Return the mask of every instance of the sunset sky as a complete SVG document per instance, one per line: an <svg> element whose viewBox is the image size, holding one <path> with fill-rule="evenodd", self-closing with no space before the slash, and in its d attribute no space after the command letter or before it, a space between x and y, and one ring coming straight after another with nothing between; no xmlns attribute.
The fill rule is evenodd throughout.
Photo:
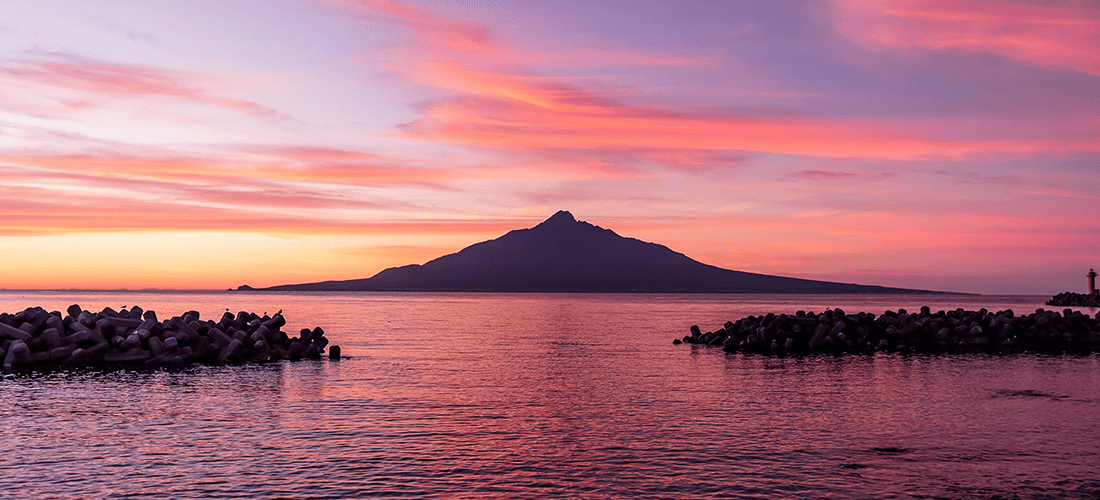
<svg viewBox="0 0 1100 500"><path fill-rule="evenodd" d="M1100 268L1100 1L602 1L192 0L187 2L0 0L0 288L130 288L217 289L368 277L387 267L422 262L517 228L530 227L561 209L625 236L658 242L705 263L744 271L847 282L996 294L1084 291L1088 268Z"/></svg>

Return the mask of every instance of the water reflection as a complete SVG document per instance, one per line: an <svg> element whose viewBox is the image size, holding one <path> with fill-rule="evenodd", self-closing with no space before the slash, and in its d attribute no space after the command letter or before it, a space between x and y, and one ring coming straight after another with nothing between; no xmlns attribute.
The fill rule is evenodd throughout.
<svg viewBox="0 0 1100 500"><path fill-rule="evenodd" d="M1096 356L897 356L778 358L724 354L720 349L670 345L692 323L716 325L748 314L840 306L853 311L902 307L886 298L848 297L830 304L820 296L802 305L796 299L662 296L303 295L212 295L38 297L52 309L78 302L87 307L137 303L160 312L283 309L292 324L320 325L353 359L234 367L204 367L178 371L67 372L12 376L0 379L0 488L34 497L286 497L317 498L408 495L446 497L623 497L680 498L721 495L760 497L1019 496L1043 495L1088 498L1100 491L1094 471L1100 428L1096 407L1100 373Z"/></svg>

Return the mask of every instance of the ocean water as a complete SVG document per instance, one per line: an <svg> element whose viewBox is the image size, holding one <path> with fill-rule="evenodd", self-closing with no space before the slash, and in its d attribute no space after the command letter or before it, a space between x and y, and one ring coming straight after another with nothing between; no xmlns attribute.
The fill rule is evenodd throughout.
<svg viewBox="0 0 1100 500"><path fill-rule="evenodd" d="M842 307L846 312L953 308L1034 311L1047 297L935 296L470 294L305 294L1 292L0 311L14 312L35 305L62 311L73 302L91 310L137 304L166 318L192 309L216 320L225 309L286 314L288 331L317 326L352 359L145 371L72 371L4 375L0 382L0 498L345 498L368 497L469 498L1099 498L1100 489L1100 358L1094 355L825 356L783 359L724 353L718 348L671 344L695 323L705 331L747 315Z"/></svg>

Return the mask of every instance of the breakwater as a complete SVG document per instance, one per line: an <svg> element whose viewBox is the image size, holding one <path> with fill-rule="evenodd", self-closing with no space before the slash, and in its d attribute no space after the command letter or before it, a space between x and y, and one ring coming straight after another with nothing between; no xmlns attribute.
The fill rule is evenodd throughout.
<svg viewBox="0 0 1100 500"><path fill-rule="evenodd" d="M1096 293L1085 294L1070 292L1064 292L1052 297L1045 305L1064 307L1100 307L1100 294Z"/></svg>
<svg viewBox="0 0 1100 500"><path fill-rule="evenodd" d="M1094 317L1069 309L1059 312L1040 309L1031 314L1016 316L1011 309L995 312L984 309L973 311L961 309L933 312L926 305L919 312L910 313L904 309L886 311L880 316L865 312L850 314L838 308L818 313L799 311L793 315L772 313L762 316L749 316L733 322L729 321L713 332L702 332L698 326L691 326L689 335L672 342L718 346L729 352L754 353L777 356L823 353L842 354L869 354L877 351L910 353L989 352L1100 352L1100 312Z"/></svg>
<svg viewBox="0 0 1100 500"><path fill-rule="evenodd" d="M28 308L14 314L0 313L0 357L5 371L42 367L69 366L135 365L149 367L201 364L228 364L321 358L329 342L322 328L302 329L298 337L291 337L280 329L287 324L280 311L271 316L242 311L236 314L226 311L218 321L201 320L199 312L190 311L160 322L155 312L135 306L117 311L109 307L97 312L82 310L79 305L71 305L64 315L57 311L49 312L40 307ZM330 356L339 357L339 346L331 346Z"/></svg>

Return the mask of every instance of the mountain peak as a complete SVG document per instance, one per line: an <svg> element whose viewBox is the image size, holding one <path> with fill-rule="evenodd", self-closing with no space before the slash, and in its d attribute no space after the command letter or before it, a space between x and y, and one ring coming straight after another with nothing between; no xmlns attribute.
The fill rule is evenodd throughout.
<svg viewBox="0 0 1100 500"><path fill-rule="evenodd" d="M611 230L576 220L570 212L561 210L533 228L513 230L498 238L473 244L458 252L437 258L420 265L415 264L383 270L371 278L272 287L265 290L316 291L403 291L588 292L735 293L921 293L921 291L827 282L741 272L703 264L662 245L620 236Z"/></svg>
<svg viewBox="0 0 1100 500"><path fill-rule="evenodd" d="M535 227L541 227L558 226L574 224L578 222L570 212L563 210L559 210L559 211Z"/></svg>

